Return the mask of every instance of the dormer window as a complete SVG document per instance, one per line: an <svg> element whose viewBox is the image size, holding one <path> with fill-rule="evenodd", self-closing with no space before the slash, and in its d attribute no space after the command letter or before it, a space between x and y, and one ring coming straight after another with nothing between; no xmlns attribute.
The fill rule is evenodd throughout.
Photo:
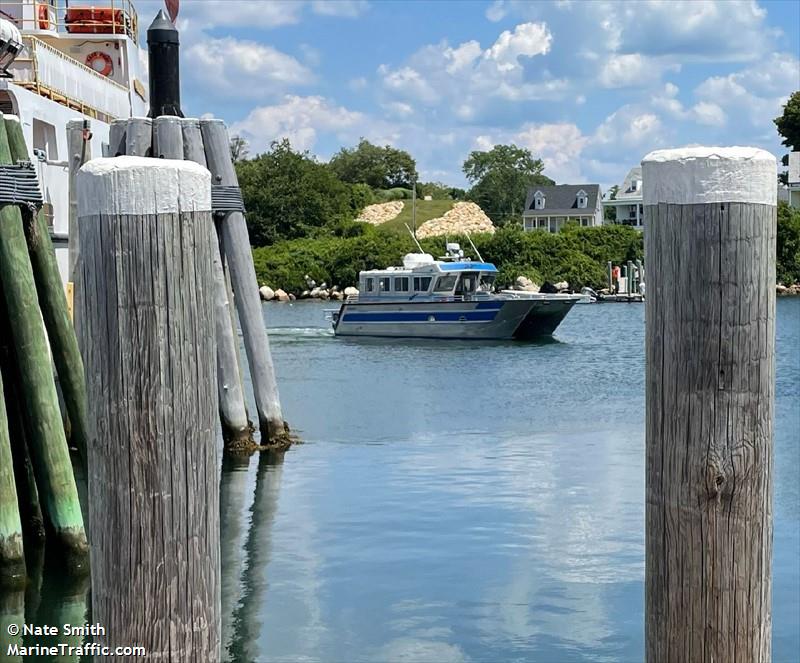
<svg viewBox="0 0 800 663"><path fill-rule="evenodd" d="M577 208L586 208L588 205L588 196L585 191L581 190L577 193Z"/></svg>
<svg viewBox="0 0 800 663"><path fill-rule="evenodd" d="M534 195L534 209L545 209L545 196L539 190Z"/></svg>

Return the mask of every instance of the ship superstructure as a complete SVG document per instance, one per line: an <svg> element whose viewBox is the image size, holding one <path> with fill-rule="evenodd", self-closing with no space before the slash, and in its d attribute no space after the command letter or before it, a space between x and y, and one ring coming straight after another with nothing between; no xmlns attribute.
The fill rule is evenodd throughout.
<svg viewBox="0 0 800 663"><path fill-rule="evenodd" d="M24 47L8 67L9 78L0 78L0 113L19 115L30 152L38 170L45 210L54 240L62 278L69 281L67 247L69 224L67 122L76 119L90 120L92 137L86 136L87 159L102 156L107 146L110 123L115 119L147 114L147 52L140 47L139 20L131 0L93 0L85 3L73 0L0 0L0 23L5 23L7 35L15 28Z"/></svg>

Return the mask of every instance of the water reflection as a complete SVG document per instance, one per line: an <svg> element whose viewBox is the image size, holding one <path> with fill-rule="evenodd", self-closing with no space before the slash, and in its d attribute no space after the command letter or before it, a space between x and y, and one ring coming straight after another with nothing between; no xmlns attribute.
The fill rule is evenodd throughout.
<svg viewBox="0 0 800 663"><path fill-rule="evenodd" d="M228 458L224 460L221 486L222 560L223 651L225 659L235 663L246 663L259 660L260 639L262 628L262 612L268 583L267 572L271 551L271 531L278 505L283 466L283 453L262 452L258 457L255 484L246 531L238 520L244 510L247 495L249 459Z"/></svg>

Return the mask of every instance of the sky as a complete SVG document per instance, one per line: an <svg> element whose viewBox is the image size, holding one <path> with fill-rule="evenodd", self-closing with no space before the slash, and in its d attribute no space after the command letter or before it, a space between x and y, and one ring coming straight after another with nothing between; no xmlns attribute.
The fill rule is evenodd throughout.
<svg viewBox="0 0 800 663"><path fill-rule="evenodd" d="M486 150L499 143L515 143L545 161L544 173L560 183L599 183L606 191L653 149L695 144L759 146L779 156L785 153L773 123L789 95L800 87L800 0L770 2L649 0L620 2L569 0L549 2L487 1L481 2L344 0L275 2L271 0L182 0L178 22L181 33L183 110L187 116L218 116L249 143L251 155L267 150L272 140L287 137L295 149L307 150L325 162L339 149L356 145L360 137L408 150L416 160L421 180L466 186L461 167L471 150ZM146 0L137 2L142 25L147 26L161 2Z"/></svg>

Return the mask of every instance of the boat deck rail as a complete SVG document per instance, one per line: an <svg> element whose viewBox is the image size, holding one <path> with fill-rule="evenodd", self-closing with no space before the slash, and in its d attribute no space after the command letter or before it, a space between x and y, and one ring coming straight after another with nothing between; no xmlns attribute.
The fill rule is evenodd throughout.
<svg viewBox="0 0 800 663"><path fill-rule="evenodd" d="M138 44L139 34L138 16L132 0L94 0L78 3L73 0L51 0L33 3L29 0L3 0L0 10L0 16L14 23L24 34L51 33L73 36L100 35L115 35L128 37Z"/></svg>
<svg viewBox="0 0 800 663"><path fill-rule="evenodd" d="M101 74L37 37L27 35L23 37L26 48L25 55L16 59L8 69L14 74L13 83L34 91L38 94L89 116L107 122L120 117L127 117L130 113L130 94L127 88Z"/></svg>

